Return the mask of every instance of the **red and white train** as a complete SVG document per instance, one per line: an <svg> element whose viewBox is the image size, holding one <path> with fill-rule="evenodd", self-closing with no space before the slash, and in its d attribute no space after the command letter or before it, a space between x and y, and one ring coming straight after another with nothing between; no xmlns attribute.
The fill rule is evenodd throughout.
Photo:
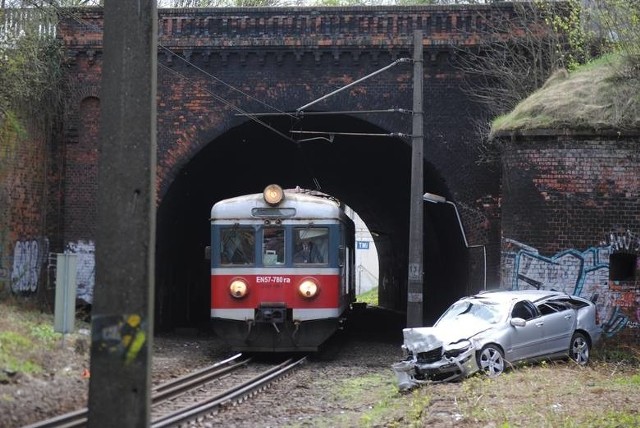
<svg viewBox="0 0 640 428"><path fill-rule="evenodd" d="M317 351L319 346L335 333L355 300L355 230L353 221L347 216L342 205L335 200L319 192L297 189L284 191L280 186L272 184L266 187L263 193L241 196L216 202L211 209L211 318L214 331L237 351L269 352Z"/></svg>

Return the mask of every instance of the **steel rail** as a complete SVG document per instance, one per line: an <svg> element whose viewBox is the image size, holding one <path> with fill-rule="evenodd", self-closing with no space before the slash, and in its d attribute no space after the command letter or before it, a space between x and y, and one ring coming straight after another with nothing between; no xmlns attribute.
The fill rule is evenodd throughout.
<svg viewBox="0 0 640 428"><path fill-rule="evenodd" d="M264 388L270 383L280 378L305 361L307 357L303 357L296 360L292 358L256 376L248 381L233 387L204 401L185 408L152 421L151 428L161 428L187 422L205 414L214 412L220 407L233 402L251 394L256 391Z"/></svg>
<svg viewBox="0 0 640 428"><path fill-rule="evenodd" d="M156 404L162 401L179 394L191 388L195 385L201 384L208 381L216 378L226 373L237 369L239 366L244 365L251 361L251 358L238 361L228 366L219 368L220 366L238 360L242 354L238 354L233 357L197 371L178 378L171 382L167 382L152 389L152 404Z"/></svg>
<svg viewBox="0 0 640 428"><path fill-rule="evenodd" d="M152 388L152 404L156 404L175 396L189 389L194 386L219 377L244 365L251 361L251 358L239 360L242 354L237 354L233 356L204 368L167 382ZM23 427L24 428L70 428L87 426L88 418L88 408L84 408L67 413ZM221 367L222 365L234 363L226 367Z"/></svg>

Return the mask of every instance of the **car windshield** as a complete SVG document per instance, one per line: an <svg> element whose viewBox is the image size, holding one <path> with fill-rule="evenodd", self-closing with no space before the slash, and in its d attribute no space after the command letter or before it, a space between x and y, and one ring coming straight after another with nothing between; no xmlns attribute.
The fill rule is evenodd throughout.
<svg viewBox="0 0 640 428"><path fill-rule="evenodd" d="M490 324L494 324L503 319L506 310L504 306L495 302L474 300L463 300L455 303L444 313L436 323L436 325L440 325L455 322L463 321L467 322L471 321L473 322L477 321Z"/></svg>

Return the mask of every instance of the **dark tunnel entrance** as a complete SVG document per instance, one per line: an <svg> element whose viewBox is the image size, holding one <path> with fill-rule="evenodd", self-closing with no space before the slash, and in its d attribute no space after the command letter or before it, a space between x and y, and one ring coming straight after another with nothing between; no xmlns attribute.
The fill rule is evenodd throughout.
<svg viewBox="0 0 640 428"><path fill-rule="evenodd" d="M156 289L155 317L157 330L168 330L179 327L207 328L209 317L209 261L205 259L205 248L209 243L210 230L209 219L211 206L218 200L243 194L260 192L267 184L276 183L284 187L317 188L343 201L357 212L372 232L379 257L379 301L381 306L401 311L406 310L406 297L411 151L410 142L397 137L354 136L336 135L332 140L320 139L295 143L255 122L247 121L208 143L178 174L159 206L157 216ZM451 302L465 293L467 280L467 254L454 215L425 207L424 245L425 325L433 321ZM341 131L356 133L387 133L367 122L343 115L305 119L305 129ZM434 167L426 161L424 172L425 191L449 195ZM290 127L286 118L270 119L270 125L284 133Z"/></svg>

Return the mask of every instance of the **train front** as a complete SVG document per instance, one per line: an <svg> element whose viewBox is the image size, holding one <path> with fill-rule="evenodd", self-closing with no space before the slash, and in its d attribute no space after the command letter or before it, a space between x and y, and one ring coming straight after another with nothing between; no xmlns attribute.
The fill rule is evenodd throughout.
<svg viewBox="0 0 640 428"><path fill-rule="evenodd" d="M263 193L237 197L216 203L211 209L211 315L214 332L238 351L273 352L314 351L338 329L354 298L354 225L335 200L312 195L304 191L283 191L278 185L269 185Z"/></svg>

